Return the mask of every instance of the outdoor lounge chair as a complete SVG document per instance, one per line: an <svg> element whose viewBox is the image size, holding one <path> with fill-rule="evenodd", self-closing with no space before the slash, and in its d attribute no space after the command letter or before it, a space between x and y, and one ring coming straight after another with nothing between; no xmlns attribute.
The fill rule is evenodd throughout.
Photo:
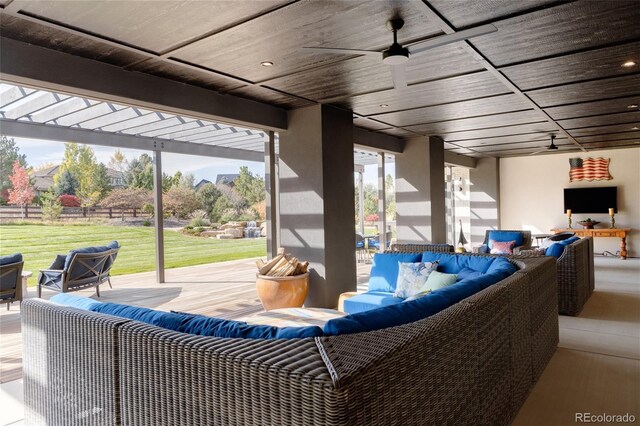
<svg viewBox="0 0 640 426"><path fill-rule="evenodd" d="M96 287L96 294L100 297L99 286L106 281L111 287L110 272L120 248L116 240L106 246L85 248L71 251L66 255L58 255L49 269L41 270L38 279L38 297L41 297L42 287L52 290L65 293L91 287Z"/></svg>
<svg viewBox="0 0 640 426"><path fill-rule="evenodd" d="M9 310L11 303L15 301L22 302L22 270L24 262L21 254L17 253L12 255L0 257L0 303L7 303L7 310Z"/></svg>

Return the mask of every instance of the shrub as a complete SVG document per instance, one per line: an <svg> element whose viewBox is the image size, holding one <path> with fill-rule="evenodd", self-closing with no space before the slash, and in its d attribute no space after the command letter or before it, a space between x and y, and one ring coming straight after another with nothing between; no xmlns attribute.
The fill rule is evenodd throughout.
<svg viewBox="0 0 640 426"><path fill-rule="evenodd" d="M148 215L149 217L153 217L154 216L155 208L153 204L151 203L145 203L142 208L142 213Z"/></svg>
<svg viewBox="0 0 640 426"><path fill-rule="evenodd" d="M189 226L194 227L192 228L199 227L209 226L209 222L207 219L201 218L194 218L189 222Z"/></svg>
<svg viewBox="0 0 640 426"><path fill-rule="evenodd" d="M150 227L151 226L151 222L148 220L146 220L142 222L142 226L146 227Z"/></svg>
<svg viewBox="0 0 640 426"><path fill-rule="evenodd" d="M81 201L77 196L68 194L64 194L60 196L59 196L58 200L63 207L81 207Z"/></svg>
<svg viewBox="0 0 640 426"><path fill-rule="evenodd" d="M191 188L184 187L178 186L180 187L172 187L165 193L163 198L166 212L167 211L173 212L178 218L186 218L194 211L199 209L203 206L200 201L196 196L195 191Z"/></svg>
<svg viewBox="0 0 640 426"><path fill-rule="evenodd" d="M63 208L58 199L53 193L49 192L42 194L41 198L42 206L42 213L43 219L48 220L58 220L62 214Z"/></svg>
<svg viewBox="0 0 640 426"><path fill-rule="evenodd" d="M208 214L205 210L201 209L198 209L194 211L188 216L192 219L204 219L208 218Z"/></svg>

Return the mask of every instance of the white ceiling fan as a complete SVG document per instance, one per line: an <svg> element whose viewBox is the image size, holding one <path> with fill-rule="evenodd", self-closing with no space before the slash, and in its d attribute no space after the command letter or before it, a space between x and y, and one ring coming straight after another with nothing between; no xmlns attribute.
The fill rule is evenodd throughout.
<svg viewBox="0 0 640 426"><path fill-rule="evenodd" d="M498 30L494 25L488 24L432 38L416 43L408 47L404 47L397 42L397 33L404 25L404 20L400 18L393 18L386 23L387 28L393 32L393 42L390 47L382 52L367 50L349 49L325 47L304 47L304 49L326 53L360 55L382 56L383 63L390 66L394 85L396 89L407 87L406 71L404 64L409 60L410 56L416 56L425 54L428 50L448 44L491 33Z"/></svg>
<svg viewBox="0 0 640 426"><path fill-rule="evenodd" d="M551 137L551 141L549 146L544 149L534 152L528 155L536 155L545 152L551 151L558 150L558 145L557 147L554 143L554 138L555 140L556 136L555 134L551 134L550 137Z"/></svg>

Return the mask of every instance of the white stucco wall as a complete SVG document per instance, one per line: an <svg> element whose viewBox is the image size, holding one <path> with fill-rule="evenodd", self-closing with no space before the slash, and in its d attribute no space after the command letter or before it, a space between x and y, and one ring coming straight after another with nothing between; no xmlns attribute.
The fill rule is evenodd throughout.
<svg viewBox="0 0 640 426"><path fill-rule="evenodd" d="M625 149L593 151L586 153L578 153L509 158L500 159L500 220L502 229L530 229L534 233L549 233L552 228L567 227L567 221L563 209L563 188L607 186L618 186L618 206L619 212L616 216L616 228L633 228L633 230L627 241L628 256L640 257L640 148ZM569 158L605 157L611 159L609 170L614 180L604 181L590 181L569 182ZM619 248L619 240L611 238L595 238L595 252L609 251L615 253ZM601 222L597 227L607 227L609 222L608 214L573 214L574 227L581 227L576 222L589 216Z"/></svg>

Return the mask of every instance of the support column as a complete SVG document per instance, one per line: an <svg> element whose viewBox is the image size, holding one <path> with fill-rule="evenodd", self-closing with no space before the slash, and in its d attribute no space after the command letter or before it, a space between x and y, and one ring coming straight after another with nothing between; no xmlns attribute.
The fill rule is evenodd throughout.
<svg viewBox="0 0 640 426"><path fill-rule="evenodd" d="M275 133L272 131L268 131L268 138L265 142L265 173L266 195L266 210L267 232L267 255L270 260L276 255L279 244L277 201L277 193L276 182L277 178L276 165L275 142Z"/></svg>
<svg viewBox="0 0 640 426"><path fill-rule="evenodd" d="M446 243L445 181L444 174L444 141L437 136L414 138L407 140L403 154L396 156L396 221L398 242L405 243L413 242L422 243Z"/></svg>
<svg viewBox="0 0 640 426"><path fill-rule="evenodd" d="M492 229L499 229L500 194L499 159L495 158L483 158L478 160L476 167L469 170L470 188L470 195L471 229L470 242L472 247L480 246L483 243L486 231Z"/></svg>
<svg viewBox="0 0 640 426"><path fill-rule="evenodd" d="M280 134L279 160L280 210L281 245L299 259L309 260L311 269L309 294L304 305L313 307L336 308L340 292L356 291L357 282L356 275L354 222L355 212L354 199L353 126L352 113L325 105L316 105L288 111L288 130Z"/></svg>
<svg viewBox="0 0 640 426"><path fill-rule="evenodd" d="M358 174L358 194L359 198L358 207L359 231L360 234L364 235L365 231L364 216L364 165L354 165L355 169Z"/></svg>
<svg viewBox="0 0 640 426"><path fill-rule="evenodd" d="M160 150L153 150L153 180L154 186L153 190L154 196L154 220L155 230L156 252L156 278L158 283L165 283L164 252L163 223L164 213L163 215L162 188L162 175L161 152Z"/></svg>
<svg viewBox="0 0 640 426"><path fill-rule="evenodd" d="M380 152L377 159L378 161L378 202L379 236L380 250L383 251L386 249L386 234L387 230L386 221L386 184L385 179L386 175L385 168L385 161L384 152Z"/></svg>

